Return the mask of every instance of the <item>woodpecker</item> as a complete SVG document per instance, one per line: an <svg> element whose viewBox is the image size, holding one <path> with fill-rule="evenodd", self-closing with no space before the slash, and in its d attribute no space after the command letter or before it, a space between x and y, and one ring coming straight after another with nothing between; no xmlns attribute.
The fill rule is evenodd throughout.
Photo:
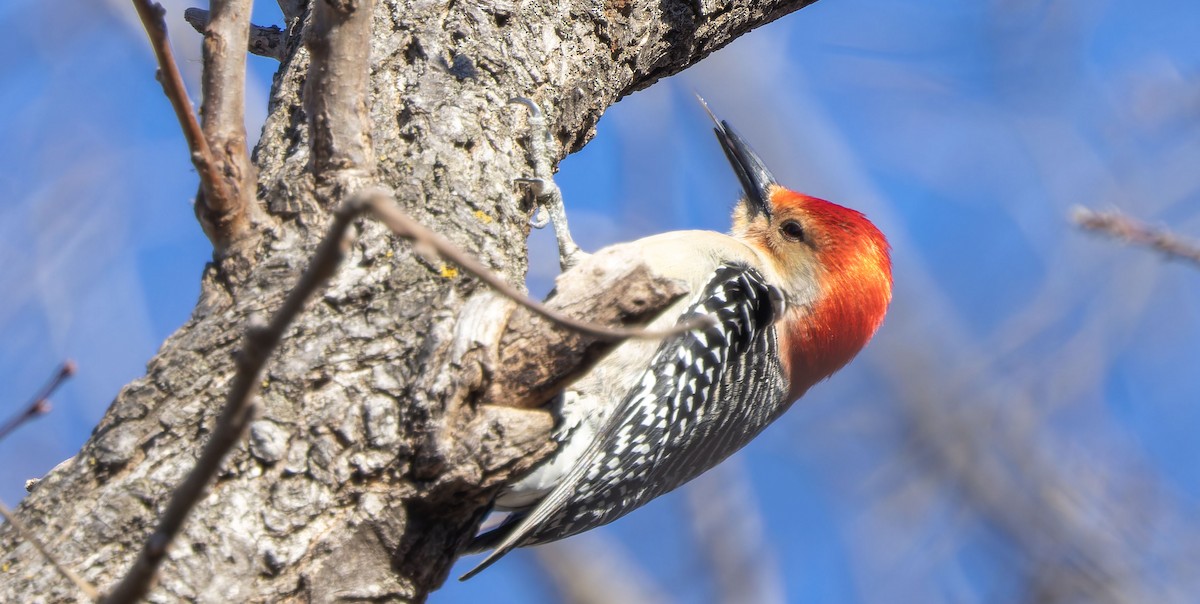
<svg viewBox="0 0 1200 604"><path fill-rule="evenodd" d="M495 500L495 510L513 512L504 524L475 538L468 551L494 551L461 579L468 579L516 547L548 543L606 524L695 478L744 446L812 387L844 366L866 345L881 324L891 299L892 279L888 244L883 234L860 212L781 187L761 160L732 127L709 112L717 138L745 192L734 210L730 234L707 231L673 231L618 245L632 248L655 273L684 281L692 294L665 310L649 327L660 328L707 316L710 326L659 341L631 340L622 343L557 399L559 449L550 460L504 490ZM578 261L578 248L570 241L557 188L547 182L548 166L535 150L536 179L527 179L547 201L566 268ZM545 124L533 102L518 99L532 110L530 125L536 140Z"/></svg>

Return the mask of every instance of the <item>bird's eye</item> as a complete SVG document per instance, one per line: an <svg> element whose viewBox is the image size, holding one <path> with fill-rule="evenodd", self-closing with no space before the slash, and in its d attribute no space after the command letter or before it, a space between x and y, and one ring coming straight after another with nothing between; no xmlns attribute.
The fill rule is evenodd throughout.
<svg viewBox="0 0 1200 604"><path fill-rule="evenodd" d="M788 220L781 225L780 230L784 237L793 241L802 241L804 238L804 231L801 225L796 220Z"/></svg>

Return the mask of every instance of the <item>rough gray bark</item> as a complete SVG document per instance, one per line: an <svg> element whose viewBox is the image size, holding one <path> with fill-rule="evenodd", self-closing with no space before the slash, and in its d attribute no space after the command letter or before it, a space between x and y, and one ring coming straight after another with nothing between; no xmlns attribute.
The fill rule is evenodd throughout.
<svg viewBox="0 0 1200 604"><path fill-rule="evenodd" d="M473 316L489 299L484 289L441 262L426 259L374 221L362 220L354 247L327 289L291 329L268 368L259 402L260 416L174 544L152 601L422 600L444 580L459 546L469 539L496 487L549 453L547 413L480 404L491 370L487 356L469 337ZM693 63L741 34L812 1L694 3L682 1L524 2L453 3L379 0L374 11L368 108L374 181L394 189L410 214L465 248L514 284L523 280L529 207L510 180L530 172L523 112L505 105L511 96L531 96L547 111L559 158L585 144L603 110L621 97ZM261 223L252 250L218 256L204 272L201 298L189 322L167 340L142 377L124 388L81 451L38 482L17 512L63 562L103 590L122 577L174 487L190 469L226 393L247 319L274 311L302 270L343 190L313 173L337 156L310 154L304 85L309 63L299 17L289 20L287 55L274 82L269 115L254 158ZM22 601L37 593L49 601L71 601L76 593L5 526L0 541L9 570L0 575L0 601Z"/></svg>

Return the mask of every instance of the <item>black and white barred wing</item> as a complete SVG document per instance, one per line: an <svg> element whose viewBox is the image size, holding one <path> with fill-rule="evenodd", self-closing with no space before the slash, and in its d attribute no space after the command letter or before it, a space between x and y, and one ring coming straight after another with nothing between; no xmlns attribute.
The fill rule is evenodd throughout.
<svg viewBox="0 0 1200 604"><path fill-rule="evenodd" d="M679 317L682 322L702 315L714 318L714 325L668 339L661 344L641 380L609 418L593 444L566 477L539 504L516 523L496 530L508 532L490 556L464 578L474 575L513 548L556 540L608 523L699 475L741 448L787 408L786 385L781 374L777 339L773 323L782 304L775 290L767 285L759 271L744 265L721 265L691 306Z"/></svg>

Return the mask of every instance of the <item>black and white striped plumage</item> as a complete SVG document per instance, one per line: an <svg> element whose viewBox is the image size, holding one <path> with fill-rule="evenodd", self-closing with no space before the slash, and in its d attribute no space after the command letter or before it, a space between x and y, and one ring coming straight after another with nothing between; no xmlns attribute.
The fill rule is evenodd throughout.
<svg viewBox="0 0 1200 604"><path fill-rule="evenodd" d="M494 501L495 509L514 513L506 524L474 539L470 550L495 549L465 580L516 547L548 542L606 524L692 479L742 447L814 385L842 368L866 345L883 321L893 291L887 238L859 212L781 187L761 160L729 125L713 116L717 137L746 193L735 209L729 235L700 230L667 232L602 249L595 255L632 254L656 275L682 281L696 296L667 307L649 327L660 328L700 315L715 318L715 327L662 341L628 340L618 345L557 398L556 453L528 474L507 486ZM576 264L579 254L563 254L562 265ZM570 242L564 224L556 223L556 233Z"/></svg>
<svg viewBox="0 0 1200 604"><path fill-rule="evenodd" d="M789 406L788 386L781 370L775 324L783 303L778 291L769 287L760 271L742 263L721 263L678 320L683 322L701 314L712 317L716 323L707 329L685 333L662 342L636 384L604 420L602 426L565 476L532 508L518 512L509 523L476 538L473 549L496 547L492 554L464 577L472 576L514 548L553 541L606 524L686 482L738 451Z"/></svg>

